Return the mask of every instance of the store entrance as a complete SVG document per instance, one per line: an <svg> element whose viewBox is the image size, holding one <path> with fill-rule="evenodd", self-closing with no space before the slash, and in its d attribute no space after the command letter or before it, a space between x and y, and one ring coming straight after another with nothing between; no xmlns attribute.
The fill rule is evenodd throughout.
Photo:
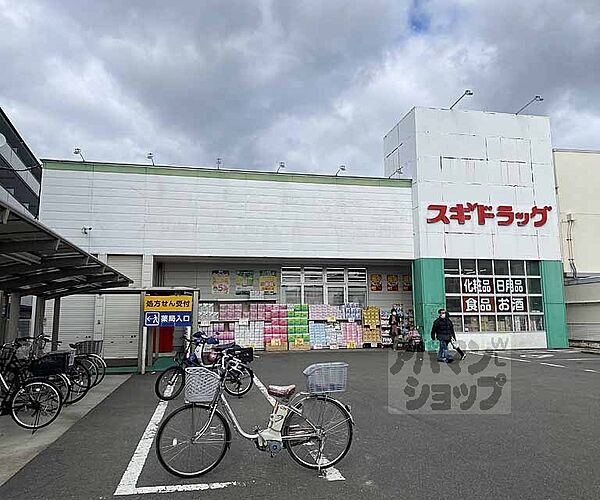
<svg viewBox="0 0 600 500"><path fill-rule="evenodd" d="M173 353L173 347L174 327L159 327L158 330L158 350L159 354L166 353Z"/></svg>

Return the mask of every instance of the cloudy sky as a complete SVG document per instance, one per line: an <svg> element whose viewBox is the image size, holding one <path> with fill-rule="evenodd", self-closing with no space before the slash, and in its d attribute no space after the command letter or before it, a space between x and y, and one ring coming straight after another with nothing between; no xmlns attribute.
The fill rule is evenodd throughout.
<svg viewBox="0 0 600 500"><path fill-rule="evenodd" d="M289 171L331 173L343 162L354 175L382 175L382 137L413 106L446 107L468 87L476 93L460 106L487 111L513 112L537 93L546 99L530 107L530 112L551 116L555 147L600 149L600 0L258 0L0 0L0 103L38 157L73 158L73 146L81 147L87 159L143 163L147 152L152 151L158 164L213 166L220 156L228 168L274 169L278 161L285 161Z"/></svg>

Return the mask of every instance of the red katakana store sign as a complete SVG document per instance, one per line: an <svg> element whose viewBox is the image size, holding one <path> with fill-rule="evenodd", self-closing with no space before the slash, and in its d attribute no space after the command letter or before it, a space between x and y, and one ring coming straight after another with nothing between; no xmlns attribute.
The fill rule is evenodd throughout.
<svg viewBox="0 0 600 500"><path fill-rule="evenodd" d="M470 220L477 220L478 225L485 225L488 219L495 219L498 226L508 226L512 225L516 222L517 226L525 226L532 222L535 227L540 227L546 225L548 218L548 213L553 210L551 206L538 207L534 205L529 212L515 212L512 205L500 205L495 208L490 205L475 203L459 203L452 206L441 204L429 204L428 211L433 212L433 216L427 219L427 223L431 224L441 222L449 225L451 220L456 220L458 224L463 225Z"/></svg>

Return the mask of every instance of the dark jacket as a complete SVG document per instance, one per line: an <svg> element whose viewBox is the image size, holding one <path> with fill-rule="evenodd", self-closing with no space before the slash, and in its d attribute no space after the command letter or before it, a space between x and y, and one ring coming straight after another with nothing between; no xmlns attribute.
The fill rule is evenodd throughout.
<svg viewBox="0 0 600 500"><path fill-rule="evenodd" d="M432 327L431 336L432 340L442 340L447 342L451 340L455 340L456 338L452 321L448 317L444 318L438 317L434 322Z"/></svg>

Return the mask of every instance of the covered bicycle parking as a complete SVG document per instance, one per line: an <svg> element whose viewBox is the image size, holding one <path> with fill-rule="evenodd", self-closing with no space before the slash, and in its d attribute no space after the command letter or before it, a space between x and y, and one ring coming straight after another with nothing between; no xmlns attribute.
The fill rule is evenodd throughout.
<svg viewBox="0 0 600 500"><path fill-rule="evenodd" d="M20 297L33 296L31 333L36 334L42 333L46 301L54 298L54 311L52 325L53 348L56 348L60 321L60 310L61 298L72 294L93 293L112 288L129 286L132 282L130 278L65 239L38 221L19 212L0 200L0 342L4 343L19 337Z"/></svg>

